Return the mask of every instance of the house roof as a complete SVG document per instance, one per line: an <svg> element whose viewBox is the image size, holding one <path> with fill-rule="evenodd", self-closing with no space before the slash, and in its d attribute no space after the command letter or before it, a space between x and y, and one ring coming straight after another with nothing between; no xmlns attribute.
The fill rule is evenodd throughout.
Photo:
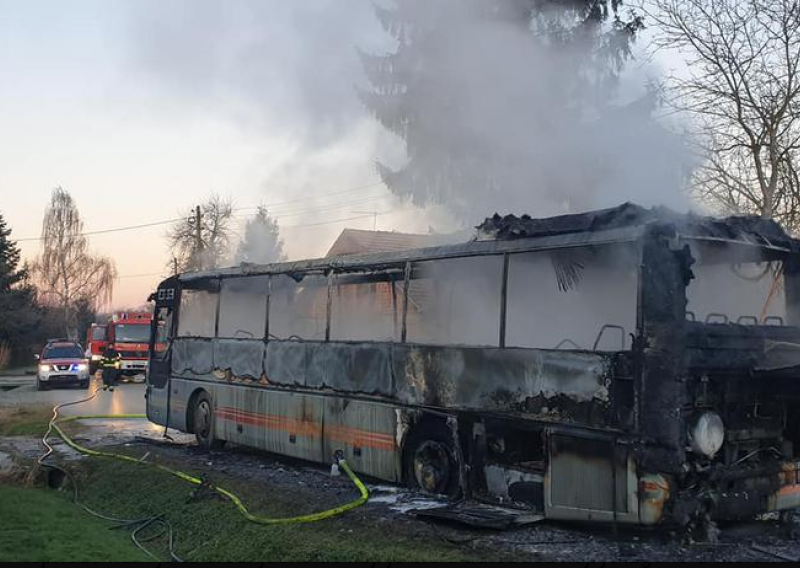
<svg viewBox="0 0 800 568"><path fill-rule="evenodd" d="M340 235L332 246L328 253L328 257L352 255L370 253L390 253L436 246L443 243L443 238L438 235L427 235L380 231L369 231L350 229L345 229Z"/></svg>

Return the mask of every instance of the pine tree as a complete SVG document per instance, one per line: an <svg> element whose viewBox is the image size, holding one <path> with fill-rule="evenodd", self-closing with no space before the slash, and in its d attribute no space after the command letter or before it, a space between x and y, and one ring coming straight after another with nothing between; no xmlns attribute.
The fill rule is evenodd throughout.
<svg viewBox="0 0 800 568"><path fill-rule="evenodd" d="M624 22L617 13L621 0L396 0L394 8L375 6L376 14L386 32L397 41L397 51L386 55L362 54L362 64L372 89L361 93L363 103L385 127L405 141L408 163L398 170L378 162L379 174L394 193L422 207L430 203L445 204L469 221L478 220L470 214L509 196L529 194L535 187L546 188L555 195L562 191L563 164L553 164L548 150L528 147L527 133L565 146L568 153L571 140L557 140L559 132L578 131L586 115L601 116L615 93L616 80L631 52L631 44L643 22L637 15ZM573 179L569 185L582 183Z"/></svg>
<svg viewBox="0 0 800 568"><path fill-rule="evenodd" d="M10 239L11 230L0 213L0 359L7 358L10 351L25 347L31 333L35 330L38 320L38 313L34 304L35 298L34 288L29 284L29 276L27 268L21 265L21 255L20 250L16 243ZM0 361L0 367L9 361Z"/></svg>
<svg viewBox="0 0 800 568"><path fill-rule="evenodd" d="M244 236L237 253L237 261L241 263L266 264L280 262L284 260L283 248L284 244L280 237L280 231L277 221L271 218L266 208L260 206L256 217L248 222L245 228Z"/></svg>

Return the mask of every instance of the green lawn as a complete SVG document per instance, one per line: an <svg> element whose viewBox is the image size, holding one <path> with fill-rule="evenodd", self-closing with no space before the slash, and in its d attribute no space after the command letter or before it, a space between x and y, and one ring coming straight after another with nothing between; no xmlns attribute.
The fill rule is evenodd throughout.
<svg viewBox="0 0 800 568"><path fill-rule="evenodd" d="M118 518L144 518L164 514L175 530L175 552L186 561L276 562L334 561L339 562L507 561L520 560L507 555L457 546L440 539L423 523L412 523L399 531L395 521L376 519L362 508L339 517L313 524L284 526L261 526L247 522L229 502L210 498L191 503L187 502L192 486L146 466L97 459L89 461L79 474L82 500L99 513ZM21 561L149 561L131 542L129 530L110 531L111 524L94 518L72 503L65 494L39 489L32 490L0 485L0 562ZM318 511L322 505L304 494L232 478L215 478L239 495L253 512L272 517L286 517ZM150 551L165 561L169 559L167 539L162 537L145 544ZM352 495L341 495L341 503L347 502L356 496L355 490Z"/></svg>
<svg viewBox="0 0 800 568"><path fill-rule="evenodd" d="M49 422L52 418L53 412L51 408L42 406L30 406L26 407L0 407L0 436L28 436L39 437L43 436L47 429Z"/></svg>
<svg viewBox="0 0 800 568"><path fill-rule="evenodd" d="M170 476L146 467L98 460L92 463L93 472L83 487L89 505L110 514L136 518L165 513L175 529L177 554L186 561L276 562L303 562L324 561L347 562L500 561L516 560L505 555L455 546L439 538L423 523L412 523L412 528L398 531L396 521L378 522L362 508L339 517L313 524L284 526L261 526L247 522L228 501L209 499L194 503L186 503L192 487ZM241 497L253 512L272 517L283 517L315 512L321 505L300 494L241 480L219 480ZM166 560L167 553L163 539L147 545ZM342 503L354 499L357 493L341 496Z"/></svg>
<svg viewBox="0 0 800 568"><path fill-rule="evenodd" d="M71 503L62 495L51 491L24 489L0 485L0 562L46 562L50 561L71 562L106 561L131 562L149 560L132 543L127 532L110 531L108 523L93 519Z"/></svg>

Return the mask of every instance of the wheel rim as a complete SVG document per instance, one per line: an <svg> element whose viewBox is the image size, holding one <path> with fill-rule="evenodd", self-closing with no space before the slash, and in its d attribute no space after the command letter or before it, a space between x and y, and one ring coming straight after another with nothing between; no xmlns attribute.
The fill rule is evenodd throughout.
<svg viewBox="0 0 800 568"><path fill-rule="evenodd" d="M196 416L196 432L200 438L206 440L209 438L211 429L211 408L209 402L204 400L198 404Z"/></svg>
<svg viewBox="0 0 800 568"><path fill-rule="evenodd" d="M447 449L443 444L433 441L426 441L416 450L413 463L415 479L418 485L423 491L433 494L442 494L446 493L451 473L450 459Z"/></svg>

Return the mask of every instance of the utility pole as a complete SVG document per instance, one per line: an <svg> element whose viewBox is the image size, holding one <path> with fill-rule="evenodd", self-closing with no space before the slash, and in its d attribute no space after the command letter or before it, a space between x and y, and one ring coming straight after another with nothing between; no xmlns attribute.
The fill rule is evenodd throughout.
<svg viewBox="0 0 800 568"><path fill-rule="evenodd" d="M202 237L202 210L200 205L196 206L195 225L195 230L196 246L195 251L197 263L196 270L201 271L203 270L203 257L204 247Z"/></svg>

